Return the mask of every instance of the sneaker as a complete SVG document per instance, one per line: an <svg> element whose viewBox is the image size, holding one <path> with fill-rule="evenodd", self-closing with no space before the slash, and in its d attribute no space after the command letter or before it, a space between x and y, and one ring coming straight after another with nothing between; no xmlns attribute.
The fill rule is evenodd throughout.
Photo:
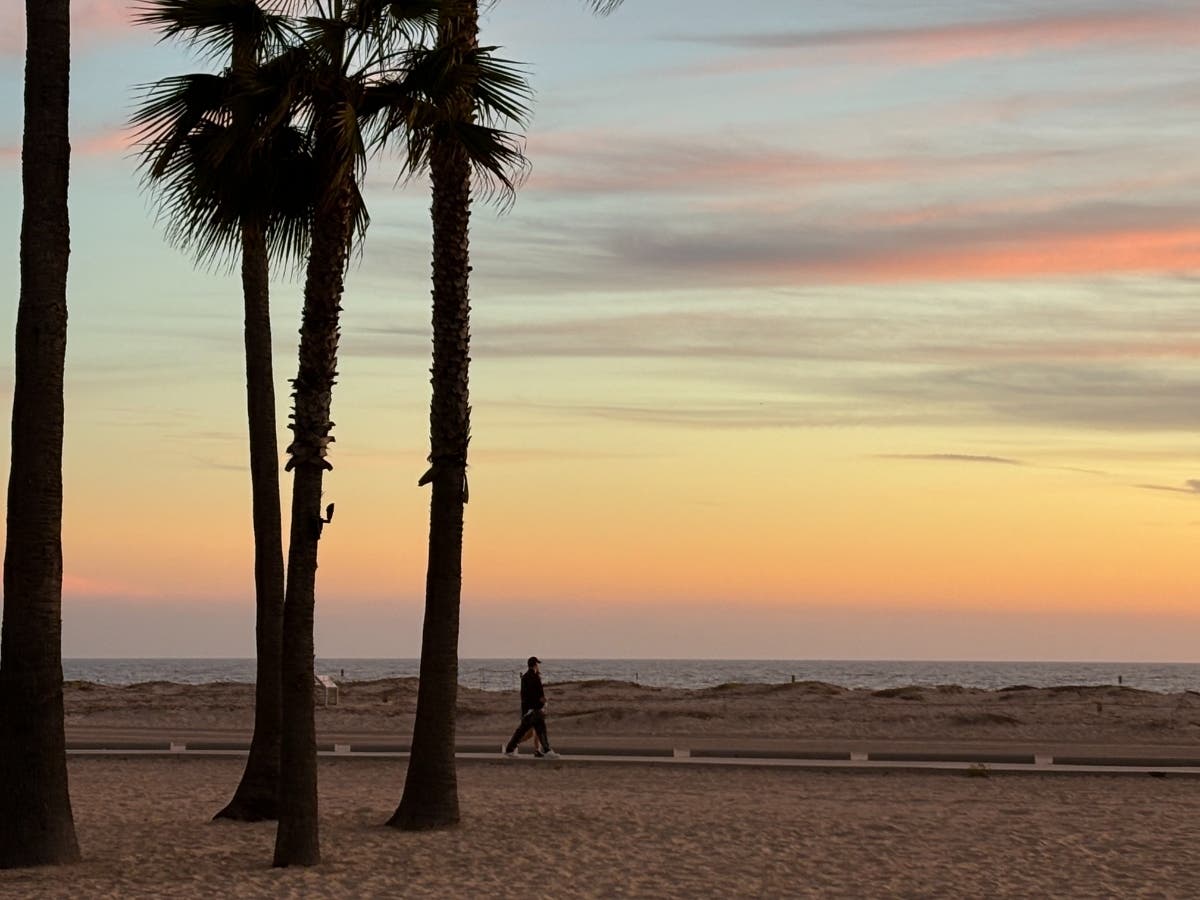
<svg viewBox="0 0 1200 900"><path fill-rule="evenodd" d="M519 748L514 748L510 751L507 746L507 744L502 744L501 749L502 755L512 758L519 756Z"/></svg>
<svg viewBox="0 0 1200 900"><path fill-rule="evenodd" d="M548 749L539 755L542 757L549 759L558 759L560 754L550 749Z"/></svg>
<svg viewBox="0 0 1200 900"><path fill-rule="evenodd" d="M533 753L535 758L543 758L547 755L538 749L535 749Z"/></svg>

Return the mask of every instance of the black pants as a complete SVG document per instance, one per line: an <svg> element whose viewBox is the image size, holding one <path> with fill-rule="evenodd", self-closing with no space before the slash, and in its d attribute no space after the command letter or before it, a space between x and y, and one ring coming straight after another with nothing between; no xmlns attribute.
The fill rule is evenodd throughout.
<svg viewBox="0 0 1200 900"><path fill-rule="evenodd" d="M550 750L550 745L548 739L544 714L542 710L530 710L525 713L513 735L506 746L506 752L512 752L530 728L534 729L541 746L543 752Z"/></svg>

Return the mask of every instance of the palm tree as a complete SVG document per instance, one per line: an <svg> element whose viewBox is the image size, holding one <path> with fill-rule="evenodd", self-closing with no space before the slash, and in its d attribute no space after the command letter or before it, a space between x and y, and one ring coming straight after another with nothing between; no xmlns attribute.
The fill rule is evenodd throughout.
<svg viewBox="0 0 1200 900"><path fill-rule="evenodd" d="M21 284L17 318L11 454L4 567L4 601L0 656L0 857L0 868L71 862L80 859L70 802L66 764L61 650L63 393L67 318L66 287L69 252L68 188L70 153L68 126L70 49L69 0L26 0L27 39L22 159L23 207L20 254Z"/></svg>
<svg viewBox="0 0 1200 900"><path fill-rule="evenodd" d="M455 758L456 710L464 507L468 499L466 468L470 435L469 370L470 308L469 285L469 229L473 171L481 172L467 148L478 142L466 140L481 104L519 123L526 112L522 104L512 101L513 80L501 81L509 96L474 77L470 62L478 53L478 0L442 0L438 20L438 48L467 73L443 99L443 120L427 132L427 153L432 185L433 257L433 344L430 467L417 484L431 484L430 526L419 688L411 751L402 800L387 824L412 831L453 826L459 819ZM596 12L606 12L618 6L621 0L590 0ZM496 174L483 167L482 174Z"/></svg>
<svg viewBox="0 0 1200 900"><path fill-rule="evenodd" d="M313 706L315 585L318 543L324 522L321 510L323 473L332 466L325 458L332 439L331 403L336 374L341 294L352 235L359 166L357 123L347 112L345 75L346 41L341 0L333 0L323 17L309 20L298 71L309 78L314 155L315 199L311 245L306 273L297 375L293 383L292 441L286 468L294 473L283 629L282 683L283 713L279 818L273 865L316 865L320 860L318 820L315 723Z"/></svg>
<svg viewBox="0 0 1200 900"><path fill-rule="evenodd" d="M304 137L286 121L273 121L246 87L263 55L282 45L289 36L287 19L252 0L145 0L136 21L229 60L229 68L220 75L194 75L165 79L150 87L133 122L141 127L144 180L157 194L171 240L195 253L198 262L220 262L240 253L245 322L244 331L256 604L256 683L254 731L246 766L233 799L214 816L251 821L277 817L281 720L281 669L284 575L269 292L269 247L286 259L299 260L308 242L309 211L303 197L310 160Z"/></svg>
<svg viewBox="0 0 1200 900"><path fill-rule="evenodd" d="M313 706L315 585L319 539L332 514L332 505L321 509L323 473L332 467L326 458L332 438L331 403L336 376L340 306L346 268L356 231L365 230L366 218L359 187L364 171L370 121L389 112L389 105L379 99L394 93L396 69L404 55L382 52L378 39L383 32L411 35L422 27L426 3L409 2L407 19L398 14L386 25L347 0L316 0L298 30L301 40L277 59L259 68L266 94L285 98L288 105L303 112L314 155L312 240L307 263L297 377L293 381L292 439L286 469L294 473L283 629L282 689L283 705L279 823L274 854L274 866L313 865L320 861L317 807L316 738Z"/></svg>
<svg viewBox="0 0 1200 900"><path fill-rule="evenodd" d="M318 542L332 509L321 510L321 489L331 431L330 408L336 371L340 300L368 145L381 146L395 134L408 137L409 171L419 171L428 155L428 134L437 130L441 106L437 97L465 71L448 65L445 53L427 51L417 43L435 19L435 0L331 0L315 4L317 15L304 19L302 44L289 50L276 66L270 62L259 69L265 81L282 72L294 105L305 110L314 147L317 192L307 272L298 371L294 386L293 436L287 468L295 472L284 618L283 727L280 812L274 865L311 865L319 861L313 697L313 621ZM494 129L462 123L460 138L470 165L499 173L520 154ZM491 87L480 94L503 107L510 69L477 52L473 79Z"/></svg>
<svg viewBox="0 0 1200 900"><path fill-rule="evenodd" d="M463 508L468 499L466 473L470 420L468 381L469 347L469 222L471 199L471 164L464 147L443 129L430 136L428 154L432 196L433 251L432 282L434 340L432 373L430 468L418 483L432 485L426 592L418 697L410 759L401 803L387 824L411 830L455 825L460 819L454 754L463 527ZM452 63L467 59L478 47L478 10L473 0L445 0L439 14L437 47L451 56ZM473 122L474 104L468 88L446 98L445 119L459 125Z"/></svg>

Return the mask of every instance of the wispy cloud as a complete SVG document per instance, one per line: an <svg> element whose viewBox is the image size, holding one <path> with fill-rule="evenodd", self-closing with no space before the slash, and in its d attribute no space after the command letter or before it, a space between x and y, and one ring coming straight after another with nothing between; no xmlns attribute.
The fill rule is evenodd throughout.
<svg viewBox="0 0 1200 900"><path fill-rule="evenodd" d="M64 572L62 580L62 590L65 599L69 601L85 601L115 599L148 599L153 595L145 587L132 582L115 580L108 578Z"/></svg>
<svg viewBox="0 0 1200 900"><path fill-rule="evenodd" d="M87 157L100 156L115 156L127 154L135 147L137 140L134 132L131 128L120 127L86 133L73 143L72 150L74 154Z"/></svg>
<svg viewBox="0 0 1200 900"><path fill-rule="evenodd" d="M640 134L619 135L578 132L531 136L528 152L536 165L527 185L529 191L560 194L669 193L719 190L723 192L749 188L777 190L799 185L849 181L856 183L913 176L918 168L932 169L932 164L909 159L836 157L808 152L748 146L745 142L718 144L710 138L672 139Z"/></svg>
<svg viewBox="0 0 1200 900"><path fill-rule="evenodd" d="M1042 365L1011 364L980 368L860 365L839 367L835 375L818 367L801 369L779 363L772 378L766 366L746 364L745 370L694 370L692 377L709 392L705 400L679 401L676 380L648 380L636 400L616 399L603 394L579 398L568 405L547 401L518 403L525 411L542 412L555 419L595 418L645 424L714 428L898 427L1034 426L1054 432L1086 431L1114 435L1144 432L1191 434L1200 429L1193 398L1200 392L1200 379L1192 374L1134 366ZM1062 464L1045 465L999 454L897 454L896 459L1034 466L1103 475L1107 472ZM1171 458L1189 458L1192 454L1182 450Z"/></svg>
<svg viewBox="0 0 1200 900"><path fill-rule="evenodd" d="M115 157L129 154L136 144L136 137L130 129L121 127L87 131L72 137L71 155L76 159L85 158ZM18 161L21 153L20 143L6 145L0 145L0 163Z"/></svg>
<svg viewBox="0 0 1200 900"><path fill-rule="evenodd" d="M904 154L869 156L837 155L766 146L743 140L733 142L702 135L669 138L636 132L621 134L581 131L531 135L528 152L535 165L525 191L566 195L627 193L648 194L743 194L748 190L766 191L775 196L792 189L893 182L931 179L943 183L950 178L965 178L1025 171L1050 161L1067 162L1081 154L1067 147L968 152L957 155L911 152Z"/></svg>
<svg viewBox="0 0 1200 900"><path fill-rule="evenodd" d="M921 424L925 420L921 415L910 411L879 408L865 409L829 399L786 400L686 402L647 398L636 403L599 402L563 404L527 401L493 404L541 414L559 422L565 419L598 419L636 424L703 429L767 429L816 428L871 425L881 426Z"/></svg>
<svg viewBox="0 0 1200 900"><path fill-rule="evenodd" d="M827 223L823 229L798 217L747 217L722 221L632 223L612 235L610 245L614 257L624 265L727 283L759 284L868 283L915 281L966 281L1112 273L1179 273L1200 271L1200 232L1197 209L1184 205L1104 203L1053 209L1037 215L1000 214L957 222L916 223L907 227L857 227L852 223Z"/></svg>
<svg viewBox="0 0 1200 900"><path fill-rule="evenodd" d="M1027 466L1026 462L1012 458L988 455L980 455L956 453L937 453L915 454L893 453L889 454L878 454L876 458L899 460L962 463L973 463L996 464L1010 466Z"/></svg>
<svg viewBox="0 0 1200 900"><path fill-rule="evenodd" d="M132 18L135 6L127 0L74 0L71 4L71 26L73 47L77 48L101 42L116 36L127 36L133 33ZM25 27L24 4L9 0L0 11L0 55L12 55L25 53Z"/></svg>
<svg viewBox="0 0 1200 900"><path fill-rule="evenodd" d="M1050 13L1031 17L937 23L911 26L845 28L825 31L786 31L733 35L674 35L671 39L754 52L750 55L704 63L690 70L694 73L718 74L776 68L808 63L807 54L819 51L849 54L861 61L915 65L941 65L967 60L1021 56L1091 47L1134 46L1138 47L1193 46L1200 42L1200 11L1148 5L1140 9L1104 9L1080 13Z"/></svg>
<svg viewBox="0 0 1200 900"><path fill-rule="evenodd" d="M1083 428L1112 432L1158 431L1195 431L1200 429L1200 417L1195 408L1194 397L1200 389L1200 377L1188 368L1180 370L1152 365L1075 363L1066 361L1053 364L1003 364L974 367L945 367L894 374L888 378L861 376L852 391L876 404L892 403L902 408L926 409L971 422L985 421L1030 424L1059 429Z"/></svg>
<svg viewBox="0 0 1200 900"><path fill-rule="evenodd" d="M989 386L1021 371L1034 373L1034 385L1014 386L1013 393L1037 394L1039 377L1068 394L1096 387L1095 372L1112 372L1118 385L1133 373L1146 373L1135 389L1162 390L1169 381L1156 373L1161 370L1187 375L1200 352L1200 311L1192 299L1197 288L1189 278L1171 282L1122 278L1091 284L1013 284L1000 293L988 285L845 288L833 286L765 292L753 289L711 292L696 289L587 302L582 293L569 303L555 302L553 312L531 303L527 289L505 295L490 284L476 317L472 348L479 359L671 360L673 364L704 365L733 374L744 369L763 373L762 388L792 389L800 366L805 384L823 387L834 372L841 378L839 392L859 390L860 368L900 387L910 376L928 380L943 372L952 374L950 385L936 384L936 396L952 399L953 378ZM371 316L348 331L343 345L348 356L424 358L428 353L428 330L400 312ZM1094 374L1074 385L1064 385L1061 373L1078 370Z"/></svg>
<svg viewBox="0 0 1200 900"><path fill-rule="evenodd" d="M1172 486L1149 484L1139 484L1134 486L1143 489L1168 492L1196 496L1200 496L1200 479L1189 479L1183 483L1183 486Z"/></svg>

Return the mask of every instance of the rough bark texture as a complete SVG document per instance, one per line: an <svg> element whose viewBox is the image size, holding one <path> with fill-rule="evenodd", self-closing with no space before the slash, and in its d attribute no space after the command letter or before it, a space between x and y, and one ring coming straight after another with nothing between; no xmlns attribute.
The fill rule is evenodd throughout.
<svg viewBox="0 0 1200 900"><path fill-rule="evenodd" d="M469 237L471 170L467 154L450 138L435 135L431 149L433 249L433 343L430 475L432 488L425 610L418 695L411 754L401 803L388 824L410 830L444 828L459 822L455 753L458 647L462 574L463 508L466 501L466 472L470 425L469 384ZM439 18L439 44L455 46L465 53L477 43L477 9L474 0L444 5ZM464 95L454 115L469 119L472 100Z"/></svg>
<svg viewBox="0 0 1200 900"><path fill-rule="evenodd" d="M245 310L244 328L255 563L256 619L256 682L254 731L245 769L232 801L213 817L253 821L277 818L281 720L281 661L284 594L284 569L281 528L280 496L269 298L269 265L264 230L257 222L245 222L242 227L242 276Z"/></svg>
<svg viewBox="0 0 1200 900"><path fill-rule="evenodd" d="M8 494L2 634L0 638L0 868L71 862L80 858L68 791L64 733L61 649L63 389L67 322L66 286L69 251L68 188L70 153L68 126L70 29L68 0L26 0L27 50L22 166L24 199L20 255L21 280L17 319L12 427L12 452Z"/></svg>
<svg viewBox="0 0 1200 900"><path fill-rule="evenodd" d="M322 528L322 483L324 471L331 467L325 458L331 438L331 398L336 377L340 305L351 228L350 195L344 184L328 191L315 219L306 281L297 377L293 382L293 436L287 468L294 471L289 550L283 625L282 696L283 700L279 818L273 865L314 865L320 862L318 819L315 722L313 704L315 583L319 540Z"/></svg>

